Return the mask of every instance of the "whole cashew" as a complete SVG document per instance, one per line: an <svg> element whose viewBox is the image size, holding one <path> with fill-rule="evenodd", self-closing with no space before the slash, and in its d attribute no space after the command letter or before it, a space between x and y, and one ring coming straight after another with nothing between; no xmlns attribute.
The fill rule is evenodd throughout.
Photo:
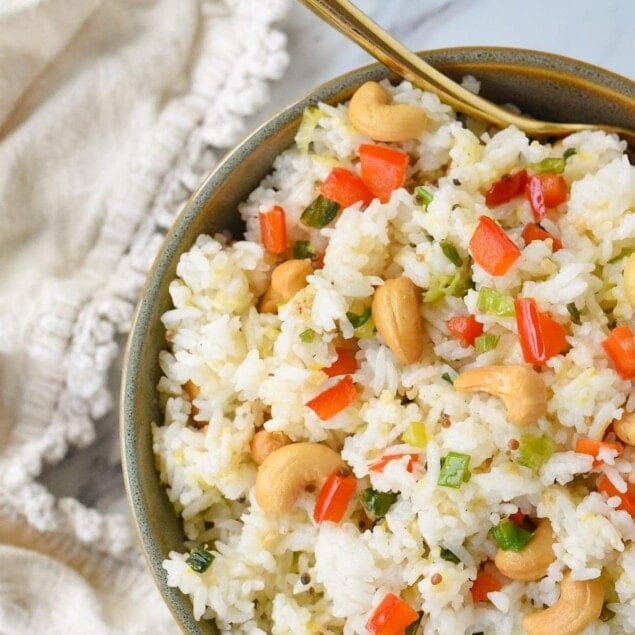
<svg viewBox="0 0 635 635"><path fill-rule="evenodd" d="M635 308L635 253L631 253L628 257L625 263L623 274L623 280L624 294L630 305Z"/></svg>
<svg viewBox="0 0 635 635"><path fill-rule="evenodd" d="M619 420L613 421L613 429L618 438L628 445L635 446L635 412L632 412L625 415Z"/></svg>
<svg viewBox="0 0 635 635"><path fill-rule="evenodd" d="M473 368L463 372L454 379L454 386L458 391L468 392L483 391L500 397L504 402L509 420L519 426L527 426L546 414L547 406L547 390L541 375L530 367L522 365L492 365Z"/></svg>
<svg viewBox="0 0 635 635"><path fill-rule="evenodd" d="M256 478L255 489L256 500L262 509L268 513L282 514L291 510L297 498L307 486L313 485L317 489L321 488L328 476L333 473L348 468L337 452L322 444L307 442L301 442L283 446L273 451L259 467Z"/></svg>
<svg viewBox="0 0 635 635"><path fill-rule="evenodd" d="M291 443L291 439L286 434L278 432L271 432L265 429L261 429L255 433L250 442L250 455L256 464L259 465L263 463L267 456L277 449Z"/></svg>
<svg viewBox="0 0 635 635"><path fill-rule="evenodd" d="M560 598L556 603L547 609L526 615L523 620L522 624L528 635L543 635L547 634L570 635L575 635L584 631L586 627L599 617L603 608L604 596L603 586L600 579L579 581L571 579L571 572L566 572L561 583Z"/></svg>
<svg viewBox="0 0 635 635"><path fill-rule="evenodd" d="M349 115L351 122L356 129L376 141L396 142L416 138L425 130L427 123L427 114L422 108L408 104L390 104L390 94L377 82L369 81L360 86L352 96L349 106Z"/></svg>
<svg viewBox="0 0 635 635"><path fill-rule="evenodd" d="M272 273L271 282L271 289L281 297L282 301L289 301L296 293L307 285L306 277L314 272L309 259L290 259L276 266Z"/></svg>
<svg viewBox="0 0 635 635"><path fill-rule="evenodd" d="M409 278L405 277L390 279L376 289L372 302L372 316L377 330L388 346L399 360L406 365L416 362L422 355L424 344L424 334L417 288Z"/></svg>
<svg viewBox="0 0 635 635"><path fill-rule="evenodd" d="M528 581L538 580L546 575L547 568L556 558L553 549L554 538L550 522L546 519L541 519L530 540L520 551L498 549L494 562L500 573L513 580Z"/></svg>

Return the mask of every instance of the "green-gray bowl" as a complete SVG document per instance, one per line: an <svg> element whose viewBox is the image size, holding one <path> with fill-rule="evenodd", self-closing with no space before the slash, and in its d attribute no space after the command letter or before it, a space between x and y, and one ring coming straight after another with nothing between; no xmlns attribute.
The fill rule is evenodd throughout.
<svg viewBox="0 0 635 635"><path fill-rule="evenodd" d="M368 80L377 80L391 75L384 66L376 64L340 76L320 86L261 126L234 150L204 181L177 217L161 248L149 273L139 301L125 352L120 409L120 429L123 470L132 513L149 567L166 602L183 631L188 634L207 635L219 632L211 621L195 621L190 600L176 589L168 587L162 562L171 550L182 550L184 537L181 523L168 500L155 466L152 448L151 423L162 420L156 387L160 376L158 353L165 347L164 332L159 316L171 306L167 287L173 278L180 255L191 247L198 235L229 229L239 233L241 227L236 208L271 169L274 158L291 144L305 108L320 101L333 104L348 99L358 85ZM612 124L635 129L635 82L594 66L567 58L535 51L505 48L467 47L421 52L424 59L456 80L470 73L481 81L481 94L498 103L513 103L526 112L545 120Z"/></svg>

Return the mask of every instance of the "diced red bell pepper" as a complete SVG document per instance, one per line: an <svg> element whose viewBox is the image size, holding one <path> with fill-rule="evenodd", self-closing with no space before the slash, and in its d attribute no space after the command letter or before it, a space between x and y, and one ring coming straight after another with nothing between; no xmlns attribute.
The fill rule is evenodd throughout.
<svg viewBox="0 0 635 635"><path fill-rule="evenodd" d="M612 363L615 369L622 378L629 379L635 377L635 337L629 327L625 325L620 325L613 329L602 343L604 349Z"/></svg>
<svg viewBox="0 0 635 635"><path fill-rule="evenodd" d="M479 603L477 602L488 600L488 593L502 590L502 584L498 578L482 569L478 571L477 577L472 586L471 591L472 598L474 603Z"/></svg>
<svg viewBox="0 0 635 635"><path fill-rule="evenodd" d="M525 243L528 244L534 241L545 241L548 239L552 239L552 251L555 252L562 248L562 243L559 238L555 237L551 233L544 229L537 223L528 223L524 228L521 235Z"/></svg>
<svg viewBox="0 0 635 635"><path fill-rule="evenodd" d="M280 254L285 252L287 248L286 219L285 210L276 204L271 210L259 213L259 218L261 241L266 250L274 254Z"/></svg>
<svg viewBox="0 0 635 635"><path fill-rule="evenodd" d="M349 350L343 347L337 347L336 350L338 356L334 362L328 367L323 368L323 370L329 377L333 377L339 375L354 373L357 369L357 362L356 360Z"/></svg>
<svg viewBox="0 0 635 635"><path fill-rule="evenodd" d="M518 258L521 254L520 250L498 223L486 216L481 216L475 231L469 242L469 249L476 263L492 276L504 275Z"/></svg>
<svg viewBox="0 0 635 635"><path fill-rule="evenodd" d="M326 420L331 418L350 405L355 401L357 394L355 386L351 376L347 374L343 379L307 402L306 405L314 411L320 419Z"/></svg>
<svg viewBox="0 0 635 635"><path fill-rule="evenodd" d="M526 515L522 511L518 510L518 511L513 513L509 515L509 519L518 527L524 528Z"/></svg>
<svg viewBox="0 0 635 635"><path fill-rule="evenodd" d="M561 175L554 173L546 173L529 177L526 186L527 196L530 202L534 216L539 221L546 217L547 209L556 207L567 200L568 196L566 182Z"/></svg>
<svg viewBox="0 0 635 635"><path fill-rule="evenodd" d="M485 196L485 201L488 206L493 207L506 203L518 196L522 195L525 191L525 186L528 178L527 171L523 169L511 175L506 175L491 185Z"/></svg>
<svg viewBox="0 0 635 635"><path fill-rule="evenodd" d="M546 217L546 207L541 182L539 176L532 176L528 178L526 186L526 191L535 219L539 221Z"/></svg>
<svg viewBox="0 0 635 635"><path fill-rule="evenodd" d="M483 333L483 324L477 321L475 315L470 314L466 316L455 316L447 320L446 324L451 334L465 347L473 345L476 338Z"/></svg>
<svg viewBox="0 0 635 635"><path fill-rule="evenodd" d="M586 454L594 457L593 467L598 465L603 462L597 458L599 452L603 449L609 449L614 450L619 457L623 451L623 445L617 442L601 441L585 437L578 437L575 443L574 452Z"/></svg>
<svg viewBox="0 0 635 635"><path fill-rule="evenodd" d="M328 477L320 491L313 514L315 521L319 523L325 521L340 522L356 489L357 482L354 476L335 472Z"/></svg>
<svg viewBox="0 0 635 635"><path fill-rule="evenodd" d="M399 597L392 593L388 593L381 601L366 624L366 627L372 635L404 635L405 629L411 624L420 618L418 613Z"/></svg>
<svg viewBox="0 0 635 635"><path fill-rule="evenodd" d="M372 201L373 197L372 193L357 174L347 169L335 166L322 184L319 190L322 195L331 200L336 202L344 208L348 207L361 200L365 207Z"/></svg>
<svg viewBox="0 0 635 635"><path fill-rule="evenodd" d="M406 169L409 162L409 156L403 151L383 146L368 144L362 144L359 148L361 171L361 178L370 191L383 203L388 202L393 191L403 185L405 181Z"/></svg>
<svg viewBox="0 0 635 635"><path fill-rule="evenodd" d="M393 460L399 459L405 456L409 456L410 457L406 467L408 472L412 472L415 464L419 457L419 454L398 453L393 454L386 454L380 459L374 462L369 465L369 471L382 472L387 464Z"/></svg>
<svg viewBox="0 0 635 635"><path fill-rule="evenodd" d="M541 365L555 355L559 354L566 347L566 332L563 326L554 320L546 313L538 311L534 298L516 298L515 307L517 327L520 343L524 359L527 363Z"/></svg>
<svg viewBox="0 0 635 635"><path fill-rule="evenodd" d="M629 488L623 493L618 491L606 475L601 474L596 483L596 488L598 492L606 494L609 498L615 496L619 497L621 501L617 508L628 512L631 516L635 518L635 497Z"/></svg>

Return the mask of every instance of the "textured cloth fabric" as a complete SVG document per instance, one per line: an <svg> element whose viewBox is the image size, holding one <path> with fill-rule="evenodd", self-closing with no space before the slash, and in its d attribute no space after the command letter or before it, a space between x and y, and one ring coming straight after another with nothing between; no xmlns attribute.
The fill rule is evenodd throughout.
<svg viewBox="0 0 635 635"><path fill-rule="evenodd" d="M95 422L113 409L117 398L107 380L120 351L146 271L172 218L219 157L245 133L246 118L266 103L271 80L279 78L288 64L285 37L276 27L287 7L287 0L2 0L0 12L0 635L74 633L170 633L176 628L147 573L127 519L90 509L73 499L57 499L37 480L45 464L62 461L73 447L85 447L95 440Z"/></svg>

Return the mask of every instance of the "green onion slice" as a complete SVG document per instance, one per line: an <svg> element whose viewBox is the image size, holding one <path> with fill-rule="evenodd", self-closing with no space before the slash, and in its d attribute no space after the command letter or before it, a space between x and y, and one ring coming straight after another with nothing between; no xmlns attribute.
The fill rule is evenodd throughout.
<svg viewBox="0 0 635 635"><path fill-rule="evenodd" d="M360 499L364 508L378 518L384 517L398 497L398 493L390 491L388 492L381 492L369 487L360 492Z"/></svg>
<svg viewBox="0 0 635 635"><path fill-rule="evenodd" d="M446 487L459 488L462 483L468 481L470 477L469 467L470 457L469 455L451 451L447 455L443 460L437 484Z"/></svg>
<svg viewBox="0 0 635 635"><path fill-rule="evenodd" d="M214 559L214 555L204 548L198 547L192 549L189 556L185 561L190 567L193 570L198 573L203 573L208 569Z"/></svg>
<svg viewBox="0 0 635 635"><path fill-rule="evenodd" d="M575 303L571 302L566 305L567 310L571 316L573 323L577 325L581 325L581 316L580 311L577 307Z"/></svg>
<svg viewBox="0 0 635 635"><path fill-rule="evenodd" d="M503 550L511 550L516 552L521 551L524 546L531 540L532 536L531 532L514 524L511 520L505 519L495 526L491 528L489 533L496 543L499 548Z"/></svg>
<svg viewBox="0 0 635 635"><path fill-rule="evenodd" d="M317 228L322 228L329 224L335 217L340 209L338 203L327 198L322 195L318 195L316 199L302 212L300 219L302 223L310 227Z"/></svg>
<svg viewBox="0 0 635 635"><path fill-rule="evenodd" d="M475 352L478 354L484 353L492 350L496 348L500 340L500 336L495 334L487 333L483 333L475 338L474 342Z"/></svg>
<svg viewBox="0 0 635 635"><path fill-rule="evenodd" d="M367 307L361 314L357 314L352 312L347 312L346 316L351 324L354 328L358 328L364 325L368 321L371 316L371 308Z"/></svg>
<svg viewBox="0 0 635 635"><path fill-rule="evenodd" d="M511 296L488 287L480 287L477 299L476 307L478 311L489 315L493 315L501 317L511 317L515 316L514 300Z"/></svg>
<svg viewBox="0 0 635 635"><path fill-rule="evenodd" d="M553 441L549 437L543 436L536 436L529 434L525 434L520 436L520 443L516 460L518 464L528 467L536 471L540 469L549 459L553 453L555 448Z"/></svg>
<svg viewBox="0 0 635 635"><path fill-rule="evenodd" d="M460 558L457 556L450 550L446 548L441 548L440 553L440 557L444 560L457 564L461 562Z"/></svg>
<svg viewBox="0 0 635 635"><path fill-rule="evenodd" d="M293 247L293 257L296 259L307 259L312 257L315 253L313 248L310 242L306 240L299 240L294 242Z"/></svg>
<svg viewBox="0 0 635 635"><path fill-rule="evenodd" d="M434 197L432 193L428 190L422 186L418 186L415 190L415 202L420 205L425 209L432 201Z"/></svg>
<svg viewBox="0 0 635 635"><path fill-rule="evenodd" d="M461 267L463 264L463 260L459 254L455 246L451 241L447 240L441 240L440 243L440 247L444 255L457 267Z"/></svg>
<svg viewBox="0 0 635 635"><path fill-rule="evenodd" d="M314 330L310 328L308 328L300 333L299 337L301 341L305 343L312 343L316 334Z"/></svg>
<svg viewBox="0 0 635 635"><path fill-rule="evenodd" d="M446 372L441 375L441 378L451 384L453 384L453 380L452 378L448 372Z"/></svg>

